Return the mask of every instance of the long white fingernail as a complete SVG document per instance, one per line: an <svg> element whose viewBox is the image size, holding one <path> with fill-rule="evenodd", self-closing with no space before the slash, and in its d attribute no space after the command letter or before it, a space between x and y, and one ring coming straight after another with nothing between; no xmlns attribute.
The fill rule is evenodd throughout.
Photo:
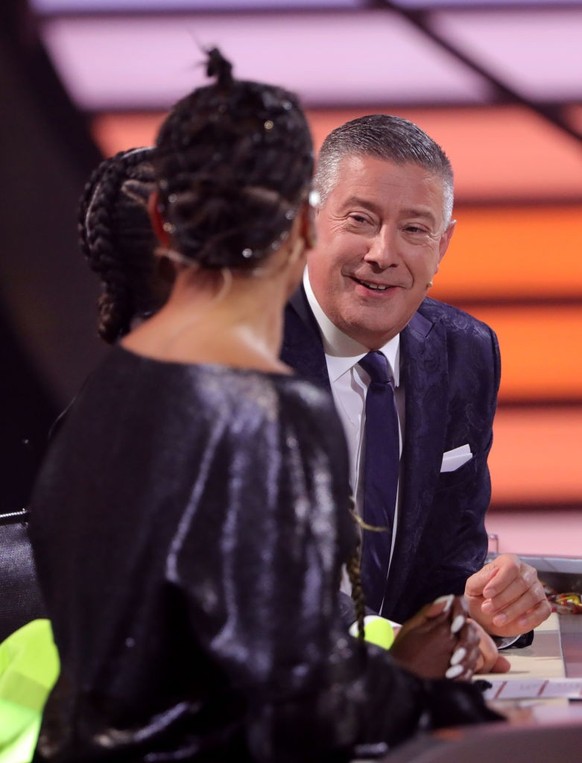
<svg viewBox="0 0 582 763"><path fill-rule="evenodd" d="M458 614L454 619L451 625L451 629L450 630L453 635L460 631L465 624L466 618L464 615Z"/></svg>
<svg viewBox="0 0 582 763"><path fill-rule="evenodd" d="M441 596L434 600L434 603L437 604L442 602L446 602L443 608L442 613L447 613L450 609L452 605L454 598L454 594L452 594Z"/></svg>
<svg viewBox="0 0 582 763"><path fill-rule="evenodd" d="M463 647L460 647L455 650L450 660L450 665L452 666L456 665L462 661L467 654L467 650Z"/></svg>
<svg viewBox="0 0 582 763"><path fill-rule="evenodd" d="M461 675L464 671L464 667L461 665L454 665L449 667L445 674L445 678L451 679L455 678Z"/></svg>

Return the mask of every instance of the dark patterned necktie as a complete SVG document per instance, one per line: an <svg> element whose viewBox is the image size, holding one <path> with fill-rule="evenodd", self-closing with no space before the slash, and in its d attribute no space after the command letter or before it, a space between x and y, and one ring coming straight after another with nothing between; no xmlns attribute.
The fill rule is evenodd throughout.
<svg viewBox="0 0 582 763"><path fill-rule="evenodd" d="M398 418L395 404L393 382L386 357L378 350L367 354L359 363L370 376L365 405L364 460L363 478L364 483L363 519L366 524L382 528L386 531L364 530L361 566L362 583L367 605L379 613L384 593L390 556L399 468L399 437Z"/></svg>

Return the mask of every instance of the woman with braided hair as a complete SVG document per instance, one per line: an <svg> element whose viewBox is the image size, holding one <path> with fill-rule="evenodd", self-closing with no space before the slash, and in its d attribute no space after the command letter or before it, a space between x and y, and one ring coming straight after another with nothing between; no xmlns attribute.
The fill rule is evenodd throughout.
<svg viewBox="0 0 582 763"><path fill-rule="evenodd" d="M150 224L147 206L148 200L154 189L154 174L152 162L153 148L145 147L122 151L102 162L92 174L86 186L80 203L78 224L80 247L90 267L100 278L101 292L98 302L98 334L104 341L111 344L127 334L136 320L147 318L161 306L168 295L171 282L169 267L162 270L164 262L155 260L154 253L157 240Z"/></svg>
<svg viewBox="0 0 582 763"><path fill-rule="evenodd" d="M421 679L398 667L389 653L347 635L339 616L337 594L341 569L354 550L356 534L348 509L347 454L342 429L330 396L298 378L278 359L284 303L298 283L313 236L309 198L313 159L308 125L294 95L278 87L233 79L230 64L213 50L206 69L216 82L198 89L176 104L160 129L153 158L156 187L148 205L163 255L174 261L177 274L168 300L158 312L121 339L79 394L49 452L33 494L31 536L40 579L61 659L61 675L47 703L36 754L37 761L157 761L300 763L349 760L357 749L381 750L410 736L419 727L496 719L471 684Z"/></svg>

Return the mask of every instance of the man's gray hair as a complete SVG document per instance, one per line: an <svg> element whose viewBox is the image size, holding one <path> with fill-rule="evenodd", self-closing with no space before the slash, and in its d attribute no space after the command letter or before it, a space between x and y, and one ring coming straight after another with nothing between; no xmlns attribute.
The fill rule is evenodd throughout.
<svg viewBox="0 0 582 763"><path fill-rule="evenodd" d="M374 114L351 120L332 131L325 139L320 150L314 181L314 188L320 193L321 204L325 201L339 180L339 169L341 161L348 156L372 156L399 164L412 163L424 168L442 180L444 188L444 222L447 227L451 221L454 197L454 183L452 166L443 149L429 136L415 124L405 119L393 115Z"/></svg>

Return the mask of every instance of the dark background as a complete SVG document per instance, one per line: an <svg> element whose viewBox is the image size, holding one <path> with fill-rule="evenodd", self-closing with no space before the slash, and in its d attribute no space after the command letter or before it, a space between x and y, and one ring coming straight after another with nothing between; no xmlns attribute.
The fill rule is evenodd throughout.
<svg viewBox="0 0 582 763"><path fill-rule="evenodd" d="M97 285L78 253L76 238L76 204L88 175L102 157L92 141L83 118L71 104L44 51L23 2L3 0L0 6L0 434L0 510L20 509L27 500L31 482L47 440L50 424L67 404L102 352L95 330L94 308Z"/></svg>

